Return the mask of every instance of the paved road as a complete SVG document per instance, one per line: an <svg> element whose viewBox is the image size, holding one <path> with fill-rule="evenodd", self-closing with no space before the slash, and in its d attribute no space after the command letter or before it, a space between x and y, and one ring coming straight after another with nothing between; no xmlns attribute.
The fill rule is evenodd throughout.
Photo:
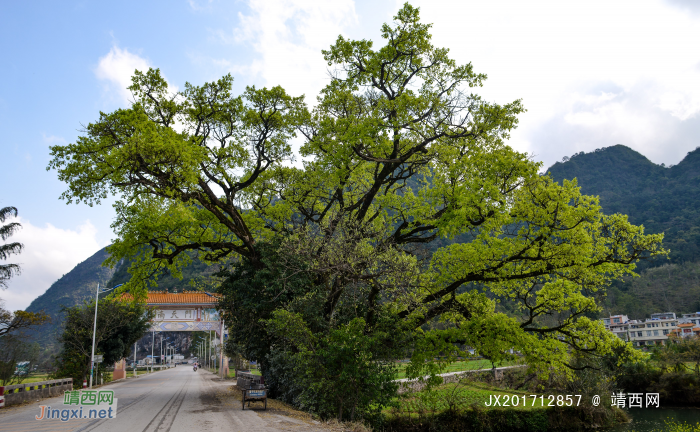
<svg viewBox="0 0 700 432"><path fill-rule="evenodd" d="M205 370L193 372L192 367L182 366L104 386L100 389L111 389L118 400L118 410L116 419L100 420L72 420L65 422L54 419L35 420L35 416L40 414L40 405L62 405L63 398L44 399L27 406L0 409L0 431L24 432L29 431L73 431L142 432L169 431L173 432L214 431L239 431L262 432L291 431L322 431L321 426L268 411L241 410L240 402L234 399L227 389L232 385L232 381L223 381Z"/></svg>

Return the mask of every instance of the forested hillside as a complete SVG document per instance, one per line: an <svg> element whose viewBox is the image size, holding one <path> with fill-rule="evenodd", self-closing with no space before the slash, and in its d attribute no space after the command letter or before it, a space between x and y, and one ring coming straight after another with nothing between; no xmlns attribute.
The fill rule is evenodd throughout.
<svg viewBox="0 0 700 432"><path fill-rule="evenodd" d="M76 305L94 296L97 282L104 286L113 275L114 270L107 267L101 267L108 255L106 249L101 249L88 259L79 264L49 287L45 293L35 299L26 310L30 312L44 311L51 317L51 321L31 331L42 345L53 344L56 338L58 329L63 319L62 308Z"/></svg>
<svg viewBox="0 0 700 432"><path fill-rule="evenodd" d="M647 318L654 312L668 311L683 313L700 311L700 262L687 262L682 264L668 264L647 269L640 273L640 277L628 278L623 282L618 283L610 289L605 303L608 311L612 314L626 314L632 319L640 319Z"/></svg>
<svg viewBox="0 0 700 432"><path fill-rule="evenodd" d="M638 265L640 277L617 282L609 291L606 301L606 313L624 313L633 318L647 318L650 313L663 311L686 312L700 312L700 148L691 152L677 165L667 167L655 164L642 155L623 145L617 145L587 153L579 153L553 165L548 171L556 181L576 178L583 193L598 196L605 213L626 213L632 223L644 226L648 233L665 233L664 246L671 251L669 259L660 259Z"/></svg>
<svg viewBox="0 0 700 432"><path fill-rule="evenodd" d="M678 165L667 167L656 165L640 154L621 144L587 153L577 153L568 160L554 164L548 171L556 181L577 178L583 194L600 196L600 202L606 214L617 213L627 214L632 224L643 225L649 233L665 232L664 245L671 250L670 260L674 263L700 260L700 148L690 152ZM663 261L653 264L661 265Z"/></svg>

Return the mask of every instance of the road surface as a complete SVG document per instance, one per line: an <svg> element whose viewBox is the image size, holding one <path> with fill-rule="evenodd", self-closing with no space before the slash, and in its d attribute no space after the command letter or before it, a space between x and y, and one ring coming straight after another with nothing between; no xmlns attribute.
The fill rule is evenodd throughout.
<svg viewBox="0 0 700 432"><path fill-rule="evenodd" d="M69 431L144 432L245 431L256 432L307 431L320 432L326 429L316 422L289 417L273 410L259 411L248 409L242 410L240 403L229 389L233 382L221 380L216 376L204 370L195 372L185 364L174 368L117 382L98 388L114 390L114 397L118 399L118 409L116 419L75 419L64 422L57 419L36 420L35 416L40 415L42 405L57 407L63 405L63 398L44 399L25 406L0 409L0 431L24 432L29 431Z"/></svg>

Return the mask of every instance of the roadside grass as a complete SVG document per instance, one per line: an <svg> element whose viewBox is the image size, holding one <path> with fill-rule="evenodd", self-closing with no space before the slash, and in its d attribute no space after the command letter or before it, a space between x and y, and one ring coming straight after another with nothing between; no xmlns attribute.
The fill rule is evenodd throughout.
<svg viewBox="0 0 700 432"><path fill-rule="evenodd" d="M259 369L255 369L251 368L249 373L250 373L253 375L261 376L261 373ZM235 370L229 370L228 378L235 378Z"/></svg>
<svg viewBox="0 0 700 432"><path fill-rule="evenodd" d="M441 373L446 373L464 371L483 369L489 369L493 367L491 361L484 359L476 359L472 360L467 360L455 362L448 365ZM398 372L396 376L399 379L406 378L405 370L409 363L400 362L398 365ZM519 364L518 361L506 361L496 365L496 367L510 366Z"/></svg>
<svg viewBox="0 0 700 432"><path fill-rule="evenodd" d="M38 382L45 381L49 381L48 374L31 374L29 377L22 381L22 384Z"/></svg>
<svg viewBox="0 0 700 432"><path fill-rule="evenodd" d="M529 410L547 408L550 403L556 407L557 403L556 395L550 402L549 396L541 394L536 394L526 391L504 389L493 387L483 383L475 382L461 382L441 385L429 392L425 391L405 393L396 399L398 407L385 408L382 412L391 417L413 417L418 418L427 414L435 414L449 410L458 410L477 406L483 409L505 407L510 409ZM499 396L499 405L495 406L495 396ZM574 406L577 402L577 397L571 402ZM561 404L567 404L566 400L562 400Z"/></svg>

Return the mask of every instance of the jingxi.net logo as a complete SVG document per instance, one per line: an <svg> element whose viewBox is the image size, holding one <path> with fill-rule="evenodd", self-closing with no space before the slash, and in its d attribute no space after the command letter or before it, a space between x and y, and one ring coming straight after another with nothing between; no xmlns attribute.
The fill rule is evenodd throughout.
<svg viewBox="0 0 700 432"><path fill-rule="evenodd" d="M111 419L116 418L118 399L114 398L114 394L112 390L98 391L86 390L66 391L64 394L63 406L40 406L40 414L35 416L35 420L41 420L52 419L66 421L84 419Z"/></svg>

